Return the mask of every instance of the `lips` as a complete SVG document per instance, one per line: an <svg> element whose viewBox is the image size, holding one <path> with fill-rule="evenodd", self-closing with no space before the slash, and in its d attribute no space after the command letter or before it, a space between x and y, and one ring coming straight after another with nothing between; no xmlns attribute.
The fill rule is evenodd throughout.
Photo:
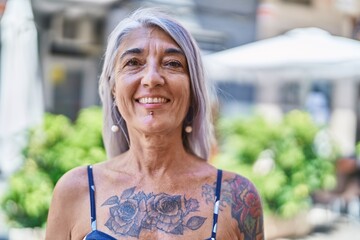
<svg viewBox="0 0 360 240"><path fill-rule="evenodd" d="M169 99L162 97L145 97L137 99L138 102L144 104L157 104L166 103L170 101Z"/></svg>

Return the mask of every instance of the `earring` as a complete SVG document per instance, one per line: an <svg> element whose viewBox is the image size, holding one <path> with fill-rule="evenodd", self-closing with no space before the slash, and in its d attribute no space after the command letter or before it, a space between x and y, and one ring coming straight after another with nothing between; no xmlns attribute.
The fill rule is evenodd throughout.
<svg viewBox="0 0 360 240"><path fill-rule="evenodd" d="M189 125L185 127L185 132L187 133L191 133L193 129L191 129L193 128Z"/></svg>
<svg viewBox="0 0 360 240"><path fill-rule="evenodd" d="M111 115L114 123L111 127L111 131L114 133L118 132L120 129L123 134L128 145L129 147L130 145L129 136L126 128L123 127L126 127L126 123L121 115L118 110L116 104L114 99L114 101L111 110Z"/></svg>
<svg viewBox="0 0 360 240"><path fill-rule="evenodd" d="M119 131L119 127L120 126L116 125L120 123L120 120L117 119L116 106L115 100L114 99L112 106L112 115L114 116L113 118L113 122L114 122L112 126L111 125L111 130L114 134L115 133Z"/></svg>
<svg viewBox="0 0 360 240"><path fill-rule="evenodd" d="M119 127L117 125L113 124L111 127L111 131L114 133L118 132L119 131Z"/></svg>
<svg viewBox="0 0 360 240"><path fill-rule="evenodd" d="M184 125L185 125L184 131L187 133L191 133L193 130L192 126L191 125L191 124L193 120L193 109L194 108L190 107L188 112L186 116Z"/></svg>
<svg viewBox="0 0 360 240"><path fill-rule="evenodd" d="M117 107L115 100L113 101L112 110L112 118L114 123L111 127L111 131L114 133L116 133L121 129L122 132L128 145L129 147L130 145L130 143L127 131L127 129L124 129L124 124L126 125L125 121L124 120L118 110Z"/></svg>

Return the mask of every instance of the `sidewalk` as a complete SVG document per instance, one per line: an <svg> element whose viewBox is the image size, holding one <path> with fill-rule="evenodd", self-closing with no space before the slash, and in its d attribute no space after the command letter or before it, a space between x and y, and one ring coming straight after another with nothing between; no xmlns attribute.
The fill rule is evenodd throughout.
<svg viewBox="0 0 360 240"><path fill-rule="evenodd" d="M335 222L331 225L332 226L315 229L315 231L308 236L303 238L297 238L297 240L347 240L360 239L360 219L356 220L350 220L346 217L342 217Z"/></svg>

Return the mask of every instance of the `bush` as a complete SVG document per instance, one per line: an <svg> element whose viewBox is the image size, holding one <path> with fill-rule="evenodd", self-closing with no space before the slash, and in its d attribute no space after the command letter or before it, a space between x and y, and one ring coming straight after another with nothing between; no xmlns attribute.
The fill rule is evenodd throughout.
<svg viewBox="0 0 360 240"><path fill-rule="evenodd" d="M288 218L311 206L311 194L318 189L332 189L336 183L334 162L337 156L335 147L325 130L320 130L312 121L307 113L296 110L288 113L280 124L272 124L257 116L247 119L220 119L217 130L220 134L220 152L214 159L214 163L217 167L236 172L252 180L256 186L262 198L265 212L282 217Z"/></svg>
<svg viewBox="0 0 360 240"><path fill-rule="evenodd" d="M106 157L101 134L102 123L101 110L97 107L91 107L81 111L75 123L71 123L69 119L64 116L60 115L45 114L42 126L32 130L30 134L28 145L23 152L25 160L23 166L10 178L9 189L2 200L1 204L11 225L17 227L42 227L45 225L53 189L59 178L67 171L77 166L91 164L104 160Z"/></svg>

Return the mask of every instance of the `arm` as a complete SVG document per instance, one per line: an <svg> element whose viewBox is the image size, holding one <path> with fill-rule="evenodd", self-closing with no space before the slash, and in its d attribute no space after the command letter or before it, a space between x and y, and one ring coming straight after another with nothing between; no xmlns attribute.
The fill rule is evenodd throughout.
<svg viewBox="0 0 360 240"><path fill-rule="evenodd" d="M84 171L79 168L70 171L63 176L57 183L54 189L52 200L49 211L48 216L46 230L46 240L60 240L71 239L71 231L74 224L74 216L76 216L76 203L79 196L79 187L82 184L79 184L79 180Z"/></svg>
<svg viewBox="0 0 360 240"><path fill-rule="evenodd" d="M46 240L55 239L70 239L70 231L69 220L62 212L65 202L61 195L62 192L66 191L65 187L61 185L64 185L60 183L59 181L54 190L53 195L52 201L50 207L48 215L46 230Z"/></svg>
<svg viewBox="0 0 360 240"><path fill-rule="evenodd" d="M261 204L261 200L254 185L247 179L241 176L235 175L236 177L225 180L223 184L222 201L226 202L228 206L231 206L231 212L232 218L236 219L239 230L239 239L252 240L264 240L263 217L263 212Z"/></svg>

